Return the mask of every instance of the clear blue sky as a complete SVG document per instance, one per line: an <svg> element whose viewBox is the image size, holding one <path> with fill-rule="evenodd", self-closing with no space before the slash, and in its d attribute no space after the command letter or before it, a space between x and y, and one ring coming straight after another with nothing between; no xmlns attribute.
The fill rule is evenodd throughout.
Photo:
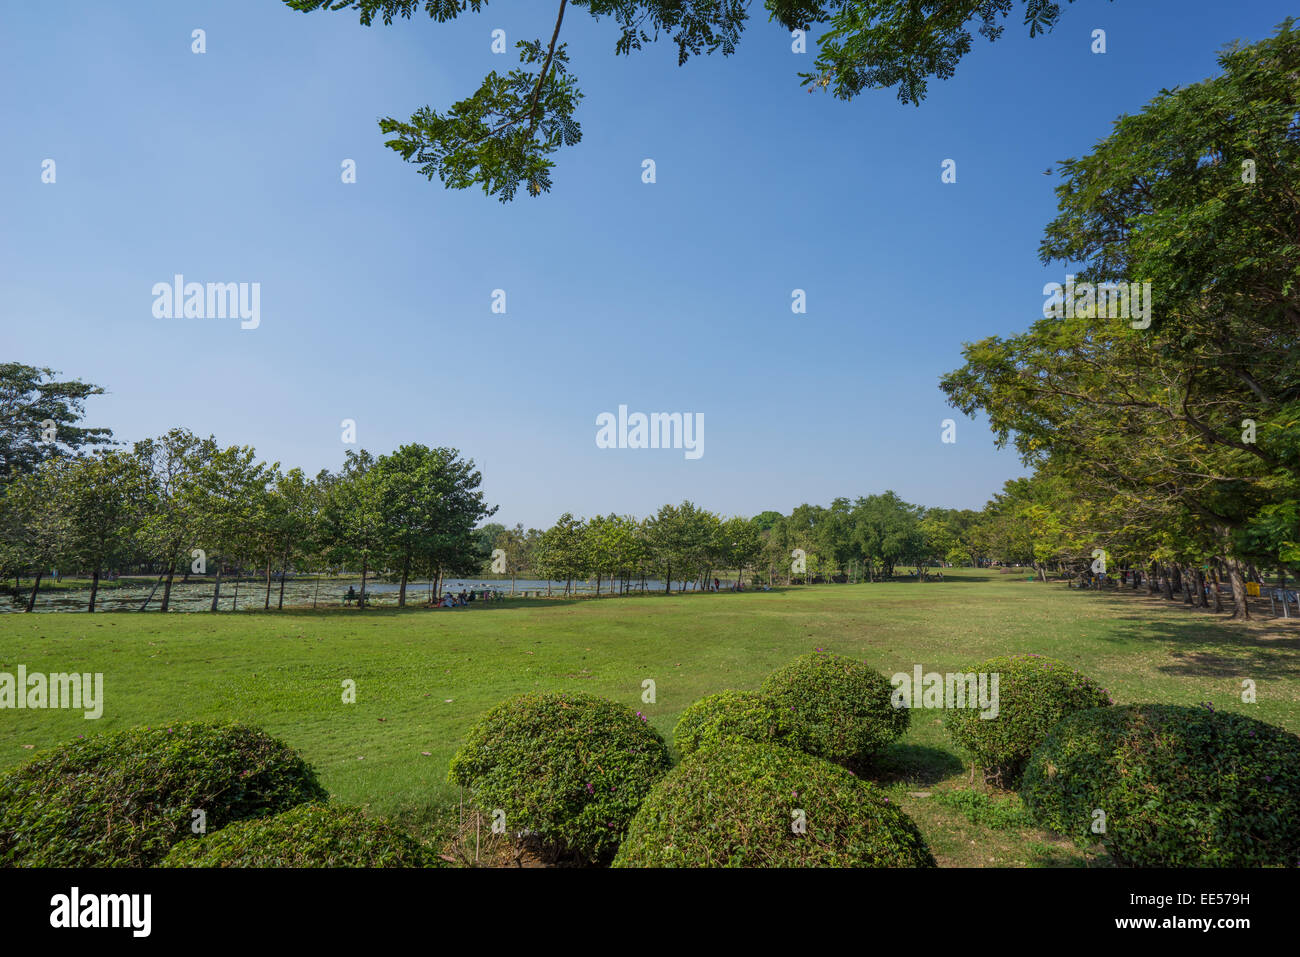
<svg viewBox="0 0 1300 957"><path fill-rule="evenodd" d="M341 464L340 420L356 419L360 445L379 454L408 442L455 446L478 463L498 521L544 526L563 513L647 512L685 498L732 515L893 489L919 504L977 507L1021 469L1013 451L995 451L987 428L949 409L936 383L960 363L962 342L1019 331L1041 314L1043 284L1065 273L1036 261L1042 229L1054 213L1055 161L1086 153L1120 113L1136 111L1160 90L1215 74L1215 51L1232 39L1262 40L1290 11L1284 1L1078 0L1050 35L1030 40L1015 11L998 43L983 41L918 109L881 90L846 103L797 85L813 54L793 55L789 37L758 8L736 56L700 58L679 69L668 43L616 58L614 25L571 9L563 36L584 92L581 144L559 151L553 193L504 205L475 191L448 192L384 147L376 118L447 106L517 59L490 53L491 30L505 28L509 41L550 36L554 2L500 2L448 25L422 18L363 28L353 12L301 14L274 0L62 0L56 3L3 2L0 32L0 313L5 359L52 367L109 389L90 403L88 420L132 441L179 425L312 472ZM195 282L260 282L262 324L154 318L151 288L178 273ZM596 416L618 408L704 414L704 456L688 461L680 451L596 448ZM941 420L958 418L956 444L940 443ZM808 314L790 312L792 289L807 290ZM957 184L940 183L942 160L957 160ZM1090 53L1093 29L1106 29L1108 53ZM355 159L358 183L340 183L340 163ZM657 184L641 183L642 159L657 161ZM495 288L507 291L507 315L489 311ZM57 161L57 183L41 183L43 159ZM206 30L207 53L191 53L193 29Z"/></svg>

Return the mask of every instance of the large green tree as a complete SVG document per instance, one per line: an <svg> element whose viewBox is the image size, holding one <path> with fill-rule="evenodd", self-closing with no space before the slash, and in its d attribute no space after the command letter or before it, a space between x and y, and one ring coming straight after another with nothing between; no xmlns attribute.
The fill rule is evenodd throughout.
<svg viewBox="0 0 1300 957"><path fill-rule="evenodd" d="M111 430L99 427L86 427L79 424L84 415L86 398L104 393L104 388L76 380L60 380L54 370L9 362L0 364L0 489L16 475L30 474L47 458L71 456L81 450L111 444Z"/></svg>
<svg viewBox="0 0 1300 957"><path fill-rule="evenodd" d="M1174 540L1147 544L1176 566L1202 551L1227 568L1238 617L1247 617L1242 562L1253 554L1281 564L1298 535L1276 516L1296 515L1300 494L1300 282L1300 198L1295 189L1300 133L1294 117L1300 107L1300 34L1289 19L1272 38L1252 46L1231 48L1219 56L1223 74L1192 86L1162 93L1135 116L1124 116L1089 156L1064 162L1059 214L1048 227L1040 252L1045 263L1084 264L1062 295L1065 300L1017 337L988 339L966 346L966 364L942 382L952 402L967 413L985 410L1000 443L1013 441L1028 464L1051 466L1089 492L1129 504L1109 512L1114 519L1143 502L1148 518L1162 517ZM1147 315L1123 315L1122 297L1099 298L1103 287L1133 289L1136 283L1150 283Z"/></svg>
<svg viewBox="0 0 1300 957"><path fill-rule="evenodd" d="M426 106L404 121L390 116L380 120L381 131L392 136L386 143L431 180L436 176L450 189L477 186L505 202L514 198L521 184L534 196L551 189L552 153L581 141L581 130L574 115L583 96L570 69L566 45L560 41L567 16L581 9L597 20L608 17L616 27L615 53L625 56L665 37L676 49L679 66L696 54L734 53L754 5L784 30L818 31L819 51L810 70L797 75L810 92L821 89L847 100L870 88L896 88L899 100L920 104L931 78L948 79L973 45L974 31L992 42L1003 33L1002 20L1019 8L1031 37L1051 29L1060 17L1061 4L1052 0L767 0L757 5L749 0L552 0L555 17L550 36L516 42L521 67L503 75L492 70L473 94L442 111ZM440 23L487 8L488 0L283 0L289 7L304 12L351 9L367 27L378 18L385 24L423 12Z"/></svg>

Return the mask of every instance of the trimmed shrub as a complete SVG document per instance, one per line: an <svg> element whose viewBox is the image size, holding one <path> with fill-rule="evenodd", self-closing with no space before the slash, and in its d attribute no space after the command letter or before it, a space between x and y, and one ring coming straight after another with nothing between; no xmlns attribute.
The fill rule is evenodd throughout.
<svg viewBox="0 0 1300 957"><path fill-rule="evenodd" d="M674 732L674 741L682 757L704 748L736 741L783 743L794 729L795 719L769 696L758 692L727 690L702 698L683 711Z"/></svg>
<svg viewBox="0 0 1300 957"><path fill-rule="evenodd" d="M527 831L557 848L596 862L613 855L634 813L654 782L668 770L672 762L663 739L641 714L613 701L580 693L530 693L511 698L487 712L467 735L465 743L450 762L449 781L471 788L480 807L489 815L501 808L509 832Z"/></svg>
<svg viewBox="0 0 1300 957"><path fill-rule="evenodd" d="M439 865L436 855L390 822L369 818L358 808L309 803L266 818L235 823L202 837L178 842L160 865L164 867L330 867L423 867Z"/></svg>
<svg viewBox="0 0 1300 957"><path fill-rule="evenodd" d="M854 659L826 653L814 653L799 657L767 678L761 689L795 720L786 743L808 753L857 770L866 764L871 757L905 733L911 716L906 708L895 708L891 702L892 686L888 678Z"/></svg>
<svg viewBox="0 0 1300 957"><path fill-rule="evenodd" d="M0 778L0 863L9 866L60 867L149 866L159 861L174 844L191 834L192 811L204 810L209 830L328 797L311 768L297 753L255 727L232 723L182 723L163 728L138 728L96 735L55 748Z"/></svg>
<svg viewBox="0 0 1300 957"><path fill-rule="evenodd" d="M1005 787L1014 787L1018 784L1029 756L1062 717L1084 710L1112 704L1109 695L1093 681L1061 661L1037 655L1016 655L991 658L964 673L999 675L997 717L983 719L978 708L953 708L945 711L945 726L953 741L973 756L976 765L982 768L986 779Z"/></svg>
<svg viewBox="0 0 1300 957"><path fill-rule="evenodd" d="M738 741L692 753L656 785L639 810L613 863L619 867L932 867L936 864L915 824L875 786L826 761L780 746Z"/></svg>
<svg viewBox="0 0 1300 957"><path fill-rule="evenodd" d="M1241 715L1176 705L1135 705L1093 709L1062 720L1033 755L1025 772L1021 797L1040 825L1082 841L1100 837L1116 864L1143 867L1247 867L1300 865L1300 738L1280 728ZM1096 810L1105 812L1105 834L1091 833Z"/></svg>

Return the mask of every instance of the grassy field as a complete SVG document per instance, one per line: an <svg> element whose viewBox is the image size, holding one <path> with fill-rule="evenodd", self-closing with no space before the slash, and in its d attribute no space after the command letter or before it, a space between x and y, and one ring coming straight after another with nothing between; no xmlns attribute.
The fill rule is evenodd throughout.
<svg viewBox="0 0 1300 957"><path fill-rule="evenodd" d="M335 800L362 805L427 832L444 826L459 793L445 782L448 762L468 728L483 711L509 695L532 690L575 690L606 696L643 711L670 742L676 718L688 704L716 690L757 688L767 673L799 654L821 649L863 659L887 675L922 665L926 671L952 671L995 654L1032 652L1059 658L1101 681L1117 702L1210 703L1300 732L1300 621L1230 624L1221 618L1143 594L1080 592L1006 573L965 570L942 582L812 586L769 592L590 600L524 600L457 610L333 610L170 615L151 613L12 615L0 616L0 671L103 672L106 704L97 722L68 711L0 711L0 769L16 765L40 749L92 732L185 720L234 719L259 725L306 754ZM1015 795L986 794L943 731L938 712L917 711L907 736L886 757L877 778L917 821L941 864L971 866L1105 864L1105 859L1027 826ZM1257 704L1239 700L1244 678L1257 683ZM343 680L356 680L357 704L342 703ZM642 681L656 681L657 703L642 703Z"/></svg>

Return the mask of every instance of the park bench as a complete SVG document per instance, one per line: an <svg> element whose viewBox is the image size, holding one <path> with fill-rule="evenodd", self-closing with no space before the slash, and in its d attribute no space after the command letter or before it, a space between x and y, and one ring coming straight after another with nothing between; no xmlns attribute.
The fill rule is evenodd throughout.
<svg viewBox="0 0 1300 957"><path fill-rule="evenodd" d="M1279 588L1269 591L1270 610L1274 617L1278 617L1276 604L1281 603L1282 612L1280 617L1290 618L1289 604L1294 602L1297 606L1297 616L1300 616L1300 592Z"/></svg>

